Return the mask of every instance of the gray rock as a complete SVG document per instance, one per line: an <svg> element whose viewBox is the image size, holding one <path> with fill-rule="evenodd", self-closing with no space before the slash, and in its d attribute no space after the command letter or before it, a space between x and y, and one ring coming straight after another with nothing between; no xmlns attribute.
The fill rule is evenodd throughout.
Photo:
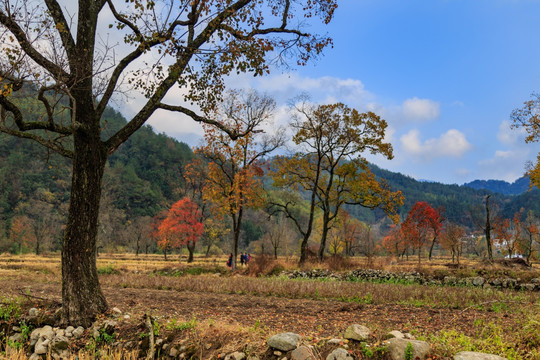
<svg viewBox="0 0 540 360"><path fill-rule="evenodd" d="M281 356L282 354L283 353L279 351L275 351L272 353L276 356Z"/></svg>
<svg viewBox="0 0 540 360"><path fill-rule="evenodd" d="M466 351L456 353L453 358L455 360L505 360L507 359L496 355L495 355L483 353Z"/></svg>
<svg viewBox="0 0 540 360"><path fill-rule="evenodd" d="M337 348L339 349L336 349L332 352L326 357L326 360L353 360L353 357L349 354L347 350L341 348Z"/></svg>
<svg viewBox="0 0 540 360"><path fill-rule="evenodd" d="M252 355L248 356L247 360L260 360L258 356L256 355Z"/></svg>
<svg viewBox="0 0 540 360"><path fill-rule="evenodd" d="M19 332L21 331L20 327L16 326L13 326L12 328L13 332Z"/></svg>
<svg viewBox="0 0 540 360"><path fill-rule="evenodd" d="M67 350L61 350L60 352L56 352L52 353L52 358L56 360L67 360L71 358L71 353Z"/></svg>
<svg viewBox="0 0 540 360"><path fill-rule="evenodd" d="M44 339L41 337L40 337L35 346L34 354L35 353L41 355L46 354L48 351L50 340L48 339Z"/></svg>
<svg viewBox="0 0 540 360"><path fill-rule="evenodd" d="M292 351L291 356L291 360L317 360L317 356L316 356L311 348L307 346L301 346Z"/></svg>
<svg viewBox="0 0 540 360"><path fill-rule="evenodd" d="M477 276L479 277L476 277L472 278L472 284L475 286L483 286L486 281L483 277Z"/></svg>
<svg viewBox="0 0 540 360"><path fill-rule="evenodd" d="M397 330L393 330L386 335L386 339L397 338L405 338L405 335L401 332Z"/></svg>
<svg viewBox="0 0 540 360"><path fill-rule="evenodd" d="M65 330L63 329L58 329L56 332L56 336L60 336L64 337L65 335Z"/></svg>
<svg viewBox="0 0 540 360"><path fill-rule="evenodd" d="M176 357L178 355L178 351L175 347L171 347L171 349L169 351L169 356L172 357Z"/></svg>
<svg viewBox="0 0 540 360"><path fill-rule="evenodd" d="M8 338L8 340L15 342L20 342L22 338L22 334L21 333L17 333L13 335Z"/></svg>
<svg viewBox="0 0 540 360"><path fill-rule="evenodd" d="M522 284L521 286L522 290L530 291L534 291L536 287L536 285L531 283L525 283L527 284Z"/></svg>
<svg viewBox="0 0 540 360"><path fill-rule="evenodd" d="M119 308L115 307L114 307L110 310L113 310L111 311L117 314L122 314L122 312Z"/></svg>
<svg viewBox="0 0 540 360"><path fill-rule="evenodd" d="M29 360L41 360L41 356L35 353L33 353L29 358Z"/></svg>
<svg viewBox="0 0 540 360"><path fill-rule="evenodd" d="M39 310L36 308L30 308L28 311L28 315L32 317L36 317L39 316Z"/></svg>
<svg viewBox="0 0 540 360"><path fill-rule="evenodd" d="M272 348L283 351L289 351L294 349L297 347L301 337L297 334L288 332L289 333L283 333L275 335L268 339L267 344Z"/></svg>
<svg viewBox="0 0 540 360"><path fill-rule="evenodd" d="M81 326L78 327L72 331L72 335L76 338L78 338L82 336L84 332L84 328Z"/></svg>
<svg viewBox="0 0 540 360"><path fill-rule="evenodd" d="M329 344L334 344L338 345L344 342L344 340L343 339L335 338L333 339L331 339L326 342Z"/></svg>
<svg viewBox="0 0 540 360"><path fill-rule="evenodd" d="M69 345L69 340L67 337L63 336L56 336L51 342L50 347L53 352L57 352L58 353L62 351L67 349Z"/></svg>
<svg viewBox="0 0 540 360"><path fill-rule="evenodd" d="M357 324L353 324L346 329L344 336L345 339L349 339L354 340L361 341L365 340L370 336L371 332L368 328L362 325Z"/></svg>
<svg viewBox="0 0 540 360"><path fill-rule="evenodd" d="M412 359L416 359L417 357L422 360L425 359L426 355L430 352L431 348L428 342L413 340L394 338L389 340L388 350L390 355L391 359L396 360L405 360L405 351L409 343L412 345L413 350Z"/></svg>
<svg viewBox="0 0 540 360"><path fill-rule="evenodd" d="M157 339L155 342L156 347L157 346L161 346L163 344L164 340L160 338L161 339Z"/></svg>
<svg viewBox="0 0 540 360"><path fill-rule="evenodd" d="M404 336L405 339L414 340L416 340L414 336L413 335L409 333L405 333Z"/></svg>
<svg viewBox="0 0 540 360"><path fill-rule="evenodd" d="M39 336L47 339L51 340L54 338L55 334L55 332L51 326L47 325L42 328L41 329Z"/></svg>
<svg viewBox="0 0 540 360"><path fill-rule="evenodd" d="M225 360L242 360L246 358L246 354L242 352L234 352L225 356Z"/></svg>
<svg viewBox="0 0 540 360"><path fill-rule="evenodd" d="M34 347L37 342L40 336L41 328L37 328L32 331L30 335L30 347Z"/></svg>
<svg viewBox="0 0 540 360"><path fill-rule="evenodd" d="M71 333L76 329L72 326L68 326L65 330L66 333Z"/></svg>

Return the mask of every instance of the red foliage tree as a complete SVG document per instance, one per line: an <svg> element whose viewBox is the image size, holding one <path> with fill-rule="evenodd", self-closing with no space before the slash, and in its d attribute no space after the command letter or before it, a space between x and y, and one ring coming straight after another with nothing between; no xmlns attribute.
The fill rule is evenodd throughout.
<svg viewBox="0 0 540 360"><path fill-rule="evenodd" d="M422 249L431 238L432 244L433 244L442 227L441 216L440 212L433 208L426 202L417 202L409 212L407 218L401 226L401 229L406 240L412 246L418 250L418 261L420 264Z"/></svg>
<svg viewBox="0 0 540 360"><path fill-rule="evenodd" d="M384 237L382 241L382 245L388 253L392 254L398 258L404 256L408 249L409 245L406 240L402 231L401 226L395 225L391 225L391 229L387 236Z"/></svg>
<svg viewBox="0 0 540 360"><path fill-rule="evenodd" d="M197 205L187 197L174 204L168 212L167 216L159 226L159 238L158 245L163 249L179 248L182 244L186 246L189 252L188 262L193 262L193 253L195 248L195 244L202 234L205 227L201 221L202 215Z"/></svg>

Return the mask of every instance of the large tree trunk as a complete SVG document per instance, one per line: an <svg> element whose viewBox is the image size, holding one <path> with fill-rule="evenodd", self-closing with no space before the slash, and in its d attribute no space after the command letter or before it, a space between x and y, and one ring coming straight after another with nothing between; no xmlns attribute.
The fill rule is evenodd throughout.
<svg viewBox="0 0 540 360"><path fill-rule="evenodd" d="M237 258L240 233L243 214L243 207L240 207L237 213L231 212L231 218L233 225L233 247L232 251L233 255L231 266L232 270L236 270L237 266L236 260Z"/></svg>
<svg viewBox="0 0 540 360"><path fill-rule="evenodd" d="M101 185L107 154L99 139L99 132L81 130L74 138L74 149L72 185L69 211L62 249L62 280L63 322L72 326L81 325L88 328L97 315L107 310L108 306L100 287L96 265L96 246Z"/></svg>
<svg viewBox="0 0 540 360"><path fill-rule="evenodd" d="M321 237L320 245L318 253L318 257L321 262L324 260L324 253L325 251L327 238L329 230L328 224L329 222L329 215L326 211L323 215L323 227Z"/></svg>
<svg viewBox="0 0 540 360"><path fill-rule="evenodd" d="M493 256L491 238L491 233L490 214L489 201L490 195L486 195L486 219L485 232L488 258L490 262L493 261Z"/></svg>

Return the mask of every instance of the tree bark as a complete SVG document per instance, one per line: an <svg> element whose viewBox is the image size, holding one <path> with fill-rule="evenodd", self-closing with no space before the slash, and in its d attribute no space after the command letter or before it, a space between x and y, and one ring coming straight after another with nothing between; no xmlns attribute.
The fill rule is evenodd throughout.
<svg viewBox="0 0 540 360"><path fill-rule="evenodd" d="M79 130L74 139L75 155L73 159L73 169L70 205L62 250L62 288L63 310L62 317L63 323L75 326L80 325L88 327L98 314L105 312L108 306L99 284L96 263L96 246L99 208L101 192L101 185L107 154L99 139L99 131L85 131Z"/></svg>
<svg viewBox="0 0 540 360"><path fill-rule="evenodd" d="M318 257L321 262L324 260L324 254L326 246L326 242L328 234L329 229L328 225L329 221L329 215L327 211L325 211L323 215L323 226L320 245L318 253Z"/></svg>
<svg viewBox="0 0 540 360"><path fill-rule="evenodd" d="M493 257L491 239L491 233L490 214L489 201L490 195L486 195L486 221L485 230L486 242L487 248L488 258L490 262L493 261Z"/></svg>
<svg viewBox="0 0 540 360"><path fill-rule="evenodd" d="M188 250L189 254L187 262L190 263L192 263L194 259L194 256L195 242L189 241L186 246Z"/></svg>
<svg viewBox="0 0 540 360"><path fill-rule="evenodd" d="M429 253L428 260L431 261L432 259L432 255L433 251L437 238L436 236L435 236L432 241L429 251Z"/></svg>

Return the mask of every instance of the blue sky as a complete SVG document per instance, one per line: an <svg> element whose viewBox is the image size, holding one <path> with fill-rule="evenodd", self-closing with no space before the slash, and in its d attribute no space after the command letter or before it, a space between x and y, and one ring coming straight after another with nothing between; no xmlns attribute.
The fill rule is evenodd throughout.
<svg viewBox="0 0 540 360"><path fill-rule="evenodd" d="M334 48L326 51L323 57L304 67L287 74L279 70L264 78L241 77L234 80L235 86L252 87L275 96L279 105L285 106L288 100L304 91L310 92L314 101L324 103L340 101L364 111L373 110L389 122L388 140L393 144L395 158L391 161L370 157L369 160L384 168L406 174L418 179L460 184L476 179L498 179L513 181L523 174L526 160L535 160L540 144L524 144L522 132L509 129L509 113L530 98L531 92L540 91L540 20L540 0L342 0L333 22L325 28L317 28L318 33L327 31L334 39ZM194 145L202 132L191 120L180 121L160 112L149 122L158 131L162 131ZM278 111L281 123L285 121L286 113Z"/></svg>

